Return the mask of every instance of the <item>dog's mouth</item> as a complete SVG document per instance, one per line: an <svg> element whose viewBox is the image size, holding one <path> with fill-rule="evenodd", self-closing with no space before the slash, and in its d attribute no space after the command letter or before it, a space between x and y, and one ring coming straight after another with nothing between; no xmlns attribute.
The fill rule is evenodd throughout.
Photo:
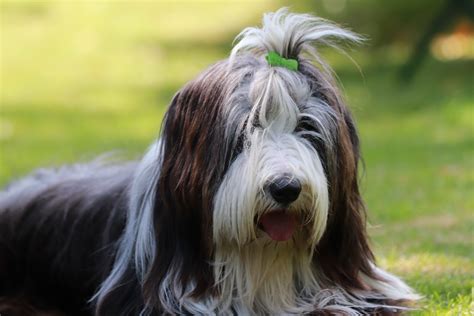
<svg viewBox="0 0 474 316"><path fill-rule="evenodd" d="M298 223L296 214L292 213L285 209L278 209L267 212L260 217L258 223L258 227L264 231L272 240L277 241L286 241L291 239L297 227Z"/></svg>

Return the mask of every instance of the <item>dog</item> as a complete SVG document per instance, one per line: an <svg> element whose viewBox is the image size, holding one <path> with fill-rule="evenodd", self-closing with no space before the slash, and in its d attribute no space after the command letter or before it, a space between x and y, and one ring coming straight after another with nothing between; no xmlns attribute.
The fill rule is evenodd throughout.
<svg viewBox="0 0 474 316"><path fill-rule="evenodd" d="M343 99L330 69L317 52L318 45L334 46L341 42L361 42L361 37L330 22L307 14L294 14L284 8L264 15L261 28L251 27L239 33L229 58L214 64L182 88L173 98L163 121L161 135L139 162L109 162L105 159L54 169L44 169L9 185L0 196L0 315L41 315L46 311L55 315L150 315L173 314L202 315L277 315L300 314L323 315L386 315L402 313L411 307L420 297L400 279L377 267L367 236L365 208L358 186L359 142L355 123Z"/></svg>

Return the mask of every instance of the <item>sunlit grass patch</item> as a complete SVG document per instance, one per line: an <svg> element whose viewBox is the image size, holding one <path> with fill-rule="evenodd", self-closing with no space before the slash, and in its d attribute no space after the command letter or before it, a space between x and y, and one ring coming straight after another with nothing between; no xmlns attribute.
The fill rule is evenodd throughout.
<svg viewBox="0 0 474 316"><path fill-rule="evenodd" d="M397 253L392 253L385 257L379 259L380 264L390 270L403 275L419 275L423 274L431 277L434 279L443 275L458 276L467 276L472 273L474 274L474 263L469 259L464 257L440 254L425 252L427 253L419 253L411 255L405 255ZM471 282L468 277L465 281Z"/></svg>
<svg viewBox="0 0 474 316"><path fill-rule="evenodd" d="M431 293L424 302L424 306L418 311L410 313L412 315L419 315L462 316L468 316L473 315L474 311L474 306L472 302L472 295L450 295L444 296L439 294L435 289L431 289ZM438 302L442 302L441 304Z"/></svg>
<svg viewBox="0 0 474 316"><path fill-rule="evenodd" d="M425 252L409 255L405 255L397 251L392 253L385 257L379 257L379 264L390 271L402 276L411 285L424 297L419 305L420 310L412 314L419 315L431 314L434 315L468 315L472 312L471 299L471 294L473 285L474 267L473 261L464 257Z"/></svg>

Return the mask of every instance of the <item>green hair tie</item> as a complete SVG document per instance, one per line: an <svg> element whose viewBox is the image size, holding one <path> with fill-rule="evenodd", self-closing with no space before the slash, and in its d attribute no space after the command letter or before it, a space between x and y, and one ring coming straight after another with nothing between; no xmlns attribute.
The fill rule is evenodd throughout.
<svg viewBox="0 0 474 316"><path fill-rule="evenodd" d="M295 71L299 70L298 69L298 61L295 59L286 59L282 57L277 53L273 51L270 51L265 57L269 65L275 67L282 67Z"/></svg>

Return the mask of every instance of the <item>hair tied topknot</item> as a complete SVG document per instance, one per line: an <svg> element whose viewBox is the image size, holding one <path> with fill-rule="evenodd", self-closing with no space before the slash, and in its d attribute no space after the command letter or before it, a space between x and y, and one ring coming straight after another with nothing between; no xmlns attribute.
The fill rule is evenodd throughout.
<svg viewBox="0 0 474 316"><path fill-rule="evenodd" d="M295 59L287 59L281 56L277 53L274 51L270 51L265 57L265 58L270 66L275 67L282 67L295 71L299 70L298 69L298 61Z"/></svg>

